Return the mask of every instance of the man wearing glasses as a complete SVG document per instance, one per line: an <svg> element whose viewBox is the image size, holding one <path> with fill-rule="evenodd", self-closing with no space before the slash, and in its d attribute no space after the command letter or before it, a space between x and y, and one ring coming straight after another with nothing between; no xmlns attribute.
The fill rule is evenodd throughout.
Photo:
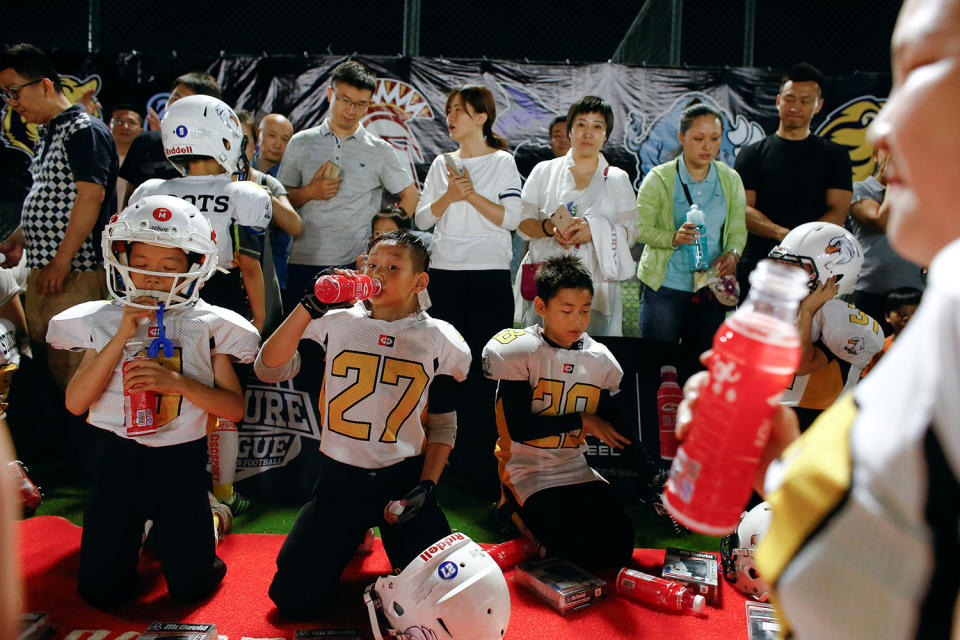
<svg viewBox="0 0 960 640"><path fill-rule="evenodd" d="M117 147L119 163L122 165L133 141L143 130L140 113L132 105L124 104L118 104L113 107L110 114L109 126ZM118 176L117 187L118 205L122 200L127 182Z"/></svg>
<svg viewBox="0 0 960 640"><path fill-rule="evenodd" d="M14 248L5 254L6 262L16 264L25 245L29 272L25 302L25 310L35 356L43 353L48 320L58 312L85 301L101 299L106 296L106 284L99 248L100 228L116 210L117 148L108 127L100 120L87 114L82 105L72 105L63 93L59 77L51 61L43 51L30 44L19 44L0 52L0 98L26 122L40 125L31 171L34 182L23 204L21 227L5 244ZM82 352L46 351L46 365L62 390L82 359Z"/></svg>
<svg viewBox="0 0 960 640"><path fill-rule="evenodd" d="M349 61L335 67L327 93L330 113L321 125L296 133L289 142L277 176L287 189L289 198L303 220L303 232L293 240L289 257L284 309L293 309L318 271L332 266L354 268L356 255L364 252L372 219L380 208L382 188L400 197L400 207L409 215L415 211L418 196L412 175L397 151L387 142L368 132L361 123L370 105L376 86L375 76L360 63Z"/></svg>

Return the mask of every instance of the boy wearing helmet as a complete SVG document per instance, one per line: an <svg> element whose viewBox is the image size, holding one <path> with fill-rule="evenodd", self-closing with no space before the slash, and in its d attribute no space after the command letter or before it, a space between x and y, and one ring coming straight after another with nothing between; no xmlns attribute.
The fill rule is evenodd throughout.
<svg viewBox="0 0 960 640"><path fill-rule="evenodd" d="M836 297L853 293L863 259L863 252L856 238L842 227L827 222L813 222L800 225L788 233L777 247L770 252L769 257L790 266L804 269L809 275L811 293L801 302L798 312L797 327L802 347L801 361L792 384L780 399L782 404L797 407L802 429L809 425L818 414L857 383L863 370L883 347L884 334L878 322L852 305Z"/></svg>
<svg viewBox="0 0 960 640"><path fill-rule="evenodd" d="M192 95L181 98L168 107L160 124L165 155L184 177L167 180L149 180L140 185L130 198L131 205L146 195L160 194L176 196L195 205L213 228L218 251L217 271L203 289L203 299L208 303L229 309L249 318L245 294L254 326L262 331L265 320L265 289L260 259L260 237L272 218L272 201L269 192L250 182L236 180L238 174L246 174L246 158L243 152L246 141L239 119L231 108L217 98L204 95ZM237 427L232 420L221 419L210 435L210 452L215 496L239 514L249 504L233 490L238 449ZM240 372L241 383L246 384L246 373Z"/></svg>
<svg viewBox="0 0 960 640"><path fill-rule="evenodd" d="M106 226L102 238L108 285L116 300L86 302L58 314L51 320L46 340L55 348L83 351L81 366L66 388L66 407L77 416L87 412L101 444L94 485L84 517L78 591L93 607L110 608L136 593L138 553L146 519L154 520L153 535L170 594L181 601L197 601L215 591L227 568L215 554L214 525L207 496L206 424L220 415L237 421L243 414L243 395L231 361L250 362L255 358L260 334L240 315L198 300L199 289L215 268L217 251L210 225L193 205L171 196L149 196L126 208ZM124 393L149 390L156 394L155 434L130 436L125 425ZM168 338L170 346L151 359L136 360L123 374L124 361L131 355L148 355L151 338Z"/></svg>

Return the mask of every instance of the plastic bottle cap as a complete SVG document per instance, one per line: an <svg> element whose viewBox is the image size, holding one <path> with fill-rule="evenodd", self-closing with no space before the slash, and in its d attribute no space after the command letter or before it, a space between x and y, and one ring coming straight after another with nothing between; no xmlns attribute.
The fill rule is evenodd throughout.
<svg viewBox="0 0 960 640"><path fill-rule="evenodd" d="M705 600L704 596L700 595L695 595L693 600L693 604L692 608L695 613L703 613L705 606Z"/></svg>
<svg viewBox="0 0 960 640"><path fill-rule="evenodd" d="M395 502L388 510L389 513L393 515L398 516L404 511L404 505L400 504L399 502ZM702 598L702 596L698 596L698 597Z"/></svg>
<svg viewBox="0 0 960 640"><path fill-rule="evenodd" d="M676 368L674 366L668 365L663 365L660 370L661 374L667 373L671 373L676 374L677 372Z"/></svg>

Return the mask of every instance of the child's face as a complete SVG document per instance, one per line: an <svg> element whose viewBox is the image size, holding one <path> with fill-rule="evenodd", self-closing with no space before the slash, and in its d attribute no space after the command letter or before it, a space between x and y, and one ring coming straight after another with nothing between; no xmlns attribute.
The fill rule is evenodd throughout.
<svg viewBox="0 0 960 640"><path fill-rule="evenodd" d="M408 248L398 246L392 241L376 243L369 253L363 273L381 282L381 293L370 298L371 305L375 308L380 307L384 308L401 307L408 304L418 292L426 287L428 278L425 272L415 272Z"/></svg>
<svg viewBox="0 0 960 640"><path fill-rule="evenodd" d="M544 332L551 341L565 348L569 348L573 343L577 341L586 329L590 319L592 296L591 292L587 289L561 288L553 298L546 302L537 296L534 301L535 311L543 318Z"/></svg>
<svg viewBox="0 0 960 640"><path fill-rule="evenodd" d="M918 305L909 304L903 305L898 308L887 313L885 316L887 323L891 325L894 335L898 334L903 330L918 307Z"/></svg>
<svg viewBox="0 0 960 640"><path fill-rule="evenodd" d="M372 229L372 239L375 239L384 234L393 231L398 231L400 228L395 221L389 218L377 218L374 222Z"/></svg>
<svg viewBox="0 0 960 640"><path fill-rule="evenodd" d="M137 242L132 244L129 259L129 266L133 268L156 272L183 273L187 272L189 266L186 253L180 249ZM151 275L131 271L130 276L137 289L164 292L169 292L173 288L176 278L170 277Z"/></svg>

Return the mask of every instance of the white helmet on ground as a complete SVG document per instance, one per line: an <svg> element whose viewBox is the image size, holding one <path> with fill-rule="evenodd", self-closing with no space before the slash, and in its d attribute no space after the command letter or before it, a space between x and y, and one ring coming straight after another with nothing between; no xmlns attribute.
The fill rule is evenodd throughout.
<svg viewBox="0 0 960 640"><path fill-rule="evenodd" d="M401 636L414 640L498 640L505 634L510 618L510 599L507 583L499 567L490 555L464 534L455 532L427 548L398 575L381 577L365 590L364 596L375 638L382 640L377 610L390 635Z"/></svg>
<svg viewBox="0 0 960 640"><path fill-rule="evenodd" d="M721 560L724 577L741 593L765 603L769 595L769 587L757 571L754 561L754 553L769 528L773 512L768 502L763 502L741 516L740 522L735 532L723 538L721 542Z"/></svg>
<svg viewBox="0 0 960 640"><path fill-rule="evenodd" d="M155 195L145 197L112 217L104 229L102 237L102 249L105 263L108 289L114 297L123 298L126 304L146 308L155 308L162 302L167 309L193 303L198 299L200 286L213 275L217 262L217 250L214 233L208 221L195 206L184 200L172 196ZM136 242L181 249L187 254L189 267L186 273L154 272L129 266L130 244ZM131 278L131 273L177 278L169 292L138 289ZM133 300L144 296L156 299L158 304L145 304Z"/></svg>
<svg viewBox="0 0 960 640"><path fill-rule="evenodd" d="M838 296L853 293L864 259L863 251L859 242L849 231L835 224L824 222L812 222L800 225L789 232L778 245L769 254L768 258L803 267L810 276L809 286L812 290L832 276L837 276Z"/></svg>
<svg viewBox="0 0 960 640"><path fill-rule="evenodd" d="M161 134L165 156L185 176L187 172L186 159L190 157L208 157L214 159L230 174L242 172L241 162L245 138L240 122L234 111L224 102L214 97L203 95L191 95L177 100L165 110L161 123Z"/></svg>

